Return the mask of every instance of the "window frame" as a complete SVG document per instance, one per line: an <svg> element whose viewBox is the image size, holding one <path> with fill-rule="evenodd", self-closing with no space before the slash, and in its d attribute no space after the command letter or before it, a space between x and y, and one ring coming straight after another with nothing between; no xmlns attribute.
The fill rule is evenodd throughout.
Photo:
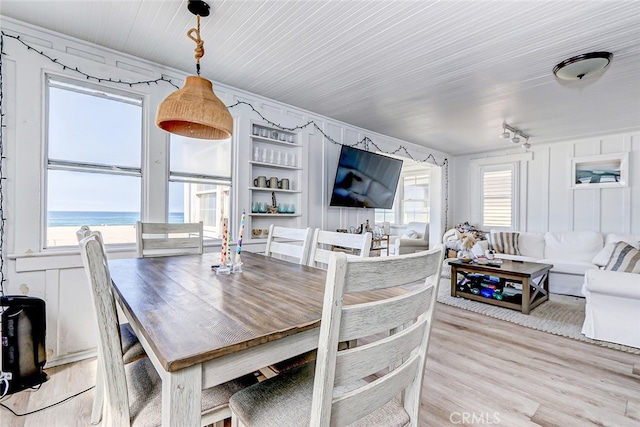
<svg viewBox="0 0 640 427"><path fill-rule="evenodd" d="M44 90L43 121L44 125L42 159L41 199L40 248L43 252L56 251L65 251L77 245L47 246L48 230L49 171L64 171L135 177L140 178L140 191L139 210L141 218L144 218L145 176L144 172L145 152L145 139L146 131L145 127L146 105L145 95L132 91L128 91L89 81L80 80L53 73L47 72L44 76L43 86ZM139 153L139 167L126 166L104 163L83 162L60 159L49 159L49 150L50 102L51 96L50 91L52 87L101 98L135 105L141 108L140 115L141 127ZM128 249L135 246L135 243L114 243L104 242L107 246L115 248L124 248Z"/></svg>
<svg viewBox="0 0 640 427"><path fill-rule="evenodd" d="M481 211L480 227L483 229L489 228L494 229L515 230L518 216L518 211L517 207L519 198L518 195L518 187L517 183L518 179L518 162L512 162L510 163L492 165L484 165L480 167L480 213ZM511 180L510 184L511 190L511 201L510 224L505 226L485 224L485 217L487 216L485 210L485 187L484 185L486 174L498 172L505 172L507 171L511 173Z"/></svg>
<svg viewBox="0 0 640 427"><path fill-rule="evenodd" d="M429 223L431 215L430 209L431 185L431 165L416 162L414 163L405 158L397 157L403 159L403 164L397 187L393 205L391 209L375 209L374 218L380 210L380 212L384 211L385 215L385 221L388 221L386 217L390 214L394 214L390 225L404 225L404 196L405 191L404 186L404 182L405 178L410 177L426 176L428 180L428 193L426 201L428 207ZM412 199L406 201L420 201L420 199ZM374 221L378 225L382 225L382 222Z"/></svg>
<svg viewBox="0 0 640 427"><path fill-rule="evenodd" d="M513 164L515 169L514 175L513 212L512 213L514 220L510 229L515 230L520 230L523 222L527 222L522 217L522 212L526 212L526 200L522 198L522 194L526 194L527 171L526 162L533 161L533 152L526 152L519 154L510 154L501 156L477 158L469 160L468 168L469 172L467 176L468 178L470 221L476 224L482 224L483 219L482 215L483 205L483 200L481 196L482 184L482 177L481 172L483 166L500 165L508 165ZM507 228L493 227L498 230Z"/></svg>
<svg viewBox="0 0 640 427"><path fill-rule="evenodd" d="M229 193L228 199L229 205L228 209L229 211L229 225L230 236L234 226L233 216L233 207L234 193L233 180L234 168L233 155L234 137L230 136L230 172L228 177L217 175L207 175L198 173L180 172L172 172L171 167L171 137L168 138L167 163L166 204L166 215L168 219L170 215L170 183L196 184L219 185L227 186ZM204 233L205 235L204 246L212 246L219 245L223 238L209 237L206 236L207 232L213 229L204 225Z"/></svg>
<svg viewBox="0 0 640 427"><path fill-rule="evenodd" d="M409 222L416 222L415 218L411 221L404 222L405 218L404 202L422 202L426 204L428 218L424 221L419 221L430 223L430 196L431 180L429 168L425 168L425 170L414 170L401 174L400 181L401 185L399 190L401 191L401 204L398 212L399 216L398 219L400 224L405 224ZM426 199L409 199L405 198L405 178L412 178L416 179L420 177L426 177L427 181L427 195Z"/></svg>

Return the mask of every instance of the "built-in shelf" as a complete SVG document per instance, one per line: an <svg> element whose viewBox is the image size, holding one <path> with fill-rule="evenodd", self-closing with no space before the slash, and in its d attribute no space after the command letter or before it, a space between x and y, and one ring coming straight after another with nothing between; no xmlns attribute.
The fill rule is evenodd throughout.
<svg viewBox="0 0 640 427"><path fill-rule="evenodd" d="M255 135L251 136L253 140L258 141L266 142L271 144L275 144L290 147L301 147L301 145L299 144L286 141L282 141L270 138L263 137Z"/></svg>
<svg viewBox="0 0 640 427"><path fill-rule="evenodd" d="M272 192L272 191L282 193L301 193L301 191L299 190L294 190L288 189L290 190L276 188L264 187L249 187L249 190L257 191L261 191Z"/></svg>
<svg viewBox="0 0 640 427"><path fill-rule="evenodd" d="M257 123L252 123L251 128L250 142L251 140L249 164L251 173L248 189L252 213L247 213L247 226L251 229L250 234L253 241L264 239L265 235L257 237L252 234L260 229L262 234L272 224L287 227L301 227L301 219L305 215L301 188L303 164L302 159L302 146L299 139L300 135L294 132L286 131ZM274 184L270 187L257 187L259 181L263 186L265 181L269 183L275 182L279 184L284 180L286 189L278 188ZM268 213L274 211L274 204L282 211L295 213Z"/></svg>
<svg viewBox="0 0 640 427"><path fill-rule="evenodd" d="M277 213L274 214L270 213L249 213L246 215L254 217L298 217L302 215L298 213L291 214Z"/></svg>
<svg viewBox="0 0 640 427"><path fill-rule="evenodd" d="M249 163L254 166L258 166L272 168L278 169L297 170L301 170L301 168L296 166L291 166L273 163L261 162L252 160Z"/></svg>

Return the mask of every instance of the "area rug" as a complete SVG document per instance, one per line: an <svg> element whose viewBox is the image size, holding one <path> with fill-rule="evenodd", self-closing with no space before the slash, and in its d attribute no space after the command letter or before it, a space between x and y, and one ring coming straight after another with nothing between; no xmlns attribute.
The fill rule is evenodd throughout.
<svg viewBox="0 0 640 427"><path fill-rule="evenodd" d="M444 304L460 308L534 329L610 348L635 354L640 354L640 349L604 341L600 341L587 338L581 332L582 325L584 320L585 302L584 298L553 294L549 301L545 302L533 309L529 315L513 310L459 297L450 297L450 279L444 277L440 283L437 301Z"/></svg>

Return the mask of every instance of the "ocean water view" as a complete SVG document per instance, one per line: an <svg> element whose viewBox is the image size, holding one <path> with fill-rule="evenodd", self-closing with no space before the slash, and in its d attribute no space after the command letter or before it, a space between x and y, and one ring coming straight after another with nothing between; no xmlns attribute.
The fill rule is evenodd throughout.
<svg viewBox="0 0 640 427"><path fill-rule="evenodd" d="M140 212L126 212L104 211L49 211L47 214L47 227L60 227L86 225L90 226L117 225L134 225L140 218ZM169 214L169 222L174 223L179 223L184 222L184 214L181 212L173 212Z"/></svg>

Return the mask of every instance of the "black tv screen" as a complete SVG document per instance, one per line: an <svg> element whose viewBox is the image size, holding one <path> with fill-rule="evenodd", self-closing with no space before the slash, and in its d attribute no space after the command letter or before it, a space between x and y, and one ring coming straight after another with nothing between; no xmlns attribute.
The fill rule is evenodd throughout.
<svg viewBox="0 0 640 427"><path fill-rule="evenodd" d="M388 209L392 208L396 190L403 163L401 160L343 145L341 151L336 173L330 202L330 206L341 207L352 207L381 208Z"/></svg>

